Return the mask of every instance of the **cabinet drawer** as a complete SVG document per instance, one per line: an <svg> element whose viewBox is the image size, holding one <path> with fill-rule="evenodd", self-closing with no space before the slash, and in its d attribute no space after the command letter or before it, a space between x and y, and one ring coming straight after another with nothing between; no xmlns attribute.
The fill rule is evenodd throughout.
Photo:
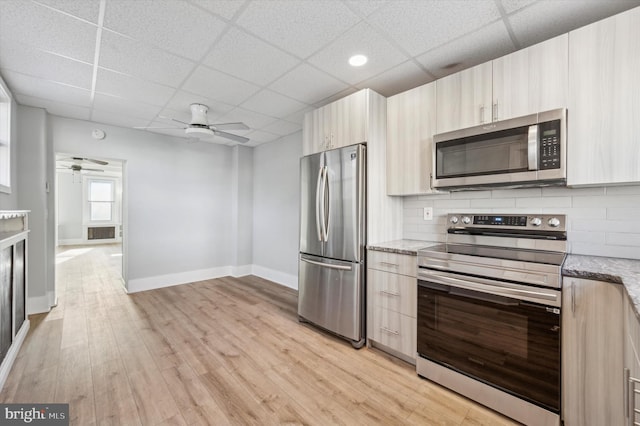
<svg viewBox="0 0 640 426"><path fill-rule="evenodd" d="M416 316L417 294L417 282L416 278L384 271L368 269L368 295L370 302L369 306L374 307L379 307L400 313L415 318Z"/></svg>
<svg viewBox="0 0 640 426"><path fill-rule="evenodd" d="M414 359L416 355L416 319L396 312L379 307L375 307L373 319L373 340Z"/></svg>
<svg viewBox="0 0 640 426"><path fill-rule="evenodd" d="M378 251L372 250L368 251L367 268L401 274L413 277L417 277L417 260L416 256L405 255L401 254Z"/></svg>

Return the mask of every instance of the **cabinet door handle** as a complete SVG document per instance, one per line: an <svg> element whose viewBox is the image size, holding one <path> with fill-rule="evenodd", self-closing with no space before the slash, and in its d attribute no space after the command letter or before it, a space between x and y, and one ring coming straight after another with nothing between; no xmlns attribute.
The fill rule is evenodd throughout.
<svg viewBox="0 0 640 426"><path fill-rule="evenodd" d="M575 314L575 282L572 282L571 287L571 306L572 314Z"/></svg>
<svg viewBox="0 0 640 426"><path fill-rule="evenodd" d="M480 108L480 122L482 125L485 121L484 117L485 109L484 105L481 105Z"/></svg>
<svg viewBox="0 0 640 426"><path fill-rule="evenodd" d="M624 410L626 419L631 417L631 411L630 409L631 405L631 401L630 397L631 393L632 383L630 380L630 371L627 367L623 369L624 381L623 379L624 386L623 390L624 394L623 401L624 399ZM628 420L627 424L631 423Z"/></svg>
<svg viewBox="0 0 640 426"><path fill-rule="evenodd" d="M498 113L498 102L496 99L496 101L493 105L493 121L497 121L499 120Z"/></svg>
<svg viewBox="0 0 640 426"><path fill-rule="evenodd" d="M388 262L380 261L379 264L385 266L397 268L399 267L399 264L392 263Z"/></svg>
<svg viewBox="0 0 640 426"><path fill-rule="evenodd" d="M380 293L385 294L390 296L399 297L400 295L401 294L397 292L393 292L385 290L381 290Z"/></svg>
<svg viewBox="0 0 640 426"><path fill-rule="evenodd" d="M381 327L380 329L385 332L391 334L395 335L399 335L400 334L399 331L388 329L390 328L385 327Z"/></svg>

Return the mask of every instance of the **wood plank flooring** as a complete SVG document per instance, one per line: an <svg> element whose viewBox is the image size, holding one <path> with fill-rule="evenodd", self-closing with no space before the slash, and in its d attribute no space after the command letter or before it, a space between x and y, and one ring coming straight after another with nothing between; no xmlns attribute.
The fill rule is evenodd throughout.
<svg viewBox="0 0 640 426"><path fill-rule="evenodd" d="M1 402L70 402L71 425L244 425L297 424L320 425L511 425L512 421L416 375L414 367L374 349L354 350L351 345L298 322L296 312L297 292L256 277L223 278L128 295L123 292L118 276L118 245L65 248L57 255L58 305L50 313L31 316L31 329L0 396Z"/></svg>

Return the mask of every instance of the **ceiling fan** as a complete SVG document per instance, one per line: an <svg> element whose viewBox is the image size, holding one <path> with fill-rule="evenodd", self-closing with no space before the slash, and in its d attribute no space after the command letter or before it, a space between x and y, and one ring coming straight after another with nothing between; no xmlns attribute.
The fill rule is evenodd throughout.
<svg viewBox="0 0 640 426"><path fill-rule="evenodd" d="M106 161L96 159L81 157L71 157L67 158L59 159L58 162L60 162L58 169L65 169L72 170L75 174L75 172L88 171L101 172L105 171L102 169L84 167L79 163L85 162L92 163L100 165L106 165L110 164ZM63 163L69 161L73 161L73 163L69 165Z"/></svg>
<svg viewBox="0 0 640 426"><path fill-rule="evenodd" d="M184 122L175 118L163 117L184 125L184 127L135 127L133 128L146 130L157 129L184 129L187 136L196 138L206 136L218 136L232 140L241 143L246 143L251 139L223 131L225 130L249 130L248 126L241 122L209 124L207 118L208 106L196 103L190 105L191 115L191 119L189 123Z"/></svg>

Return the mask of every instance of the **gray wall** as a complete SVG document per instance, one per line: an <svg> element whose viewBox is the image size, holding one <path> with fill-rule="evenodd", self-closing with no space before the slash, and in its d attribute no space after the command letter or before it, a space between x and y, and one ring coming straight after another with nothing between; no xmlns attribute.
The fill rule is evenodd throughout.
<svg viewBox="0 0 640 426"><path fill-rule="evenodd" d="M231 264L234 268L231 273L235 275L240 275L244 273L250 273L249 269L252 263L253 227L252 223L253 215L253 149L248 147L238 145L233 148L233 166L234 170L232 190L232 197L231 210L233 235L232 240L232 262Z"/></svg>
<svg viewBox="0 0 640 426"><path fill-rule="evenodd" d="M13 99L12 102L11 133L10 138L11 144L10 148L11 174L11 182L12 192L8 194L0 191L0 210L14 210L21 209L18 202L18 197L17 186L18 182L17 173L18 168L17 163L18 142L17 137L17 105Z"/></svg>
<svg viewBox="0 0 640 426"><path fill-rule="evenodd" d="M299 234L299 161L302 154L302 133L298 132L274 142L258 146L254 150L253 175L254 173L253 188L254 193L253 202L253 256L254 270L263 276L297 289Z"/></svg>
<svg viewBox="0 0 640 426"><path fill-rule="evenodd" d="M566 214L568 218L568 235L569 249L570 253L640 259L640 186L619 186L615 187L571 188L541 188L454 192L442 194L408 197L404 199L403 238L431 241L444 241L446 235L444 231L447 213L466 212L525 213ZM423 221L423 207L434 207L434 221Z"/></svg>

